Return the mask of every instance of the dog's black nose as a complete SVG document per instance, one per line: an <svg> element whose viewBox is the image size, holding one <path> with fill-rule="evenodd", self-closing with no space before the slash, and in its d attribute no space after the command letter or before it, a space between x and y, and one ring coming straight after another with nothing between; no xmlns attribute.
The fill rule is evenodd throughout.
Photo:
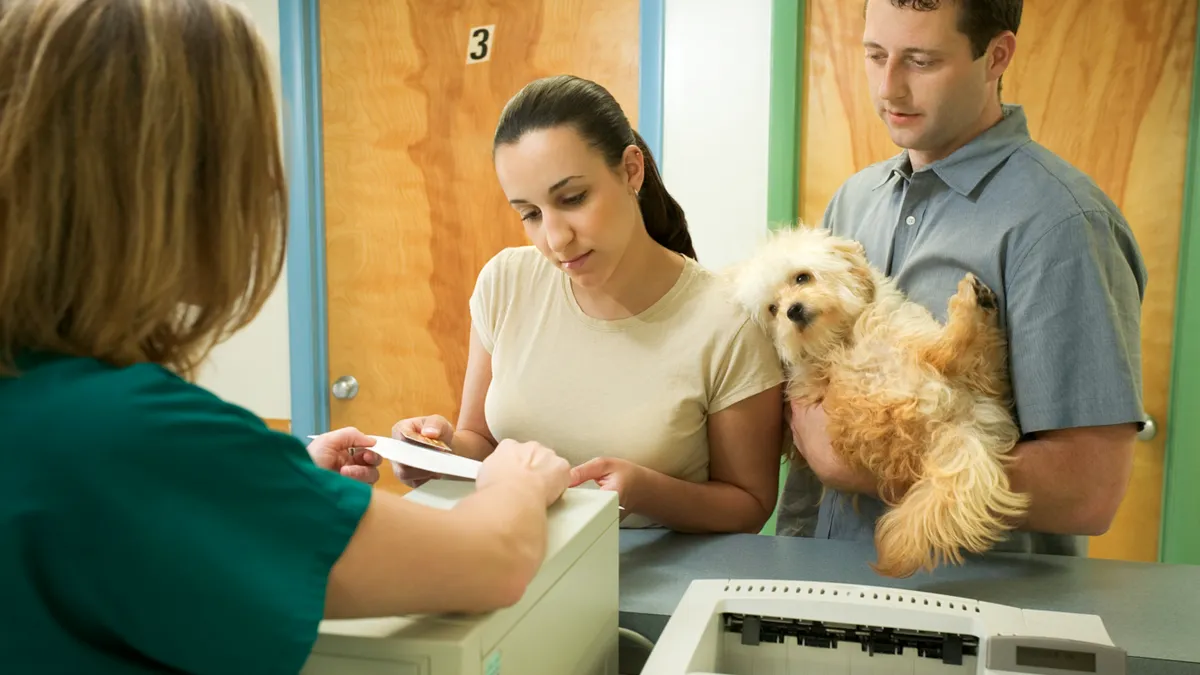
<svg viewBox="0 0 1200 675"><path fill-rule="evenodd" d="M802 324L806 322L807 318L804 306L799 303L795 303L790 305L786 313L789 320L798 324Z"/></svg>

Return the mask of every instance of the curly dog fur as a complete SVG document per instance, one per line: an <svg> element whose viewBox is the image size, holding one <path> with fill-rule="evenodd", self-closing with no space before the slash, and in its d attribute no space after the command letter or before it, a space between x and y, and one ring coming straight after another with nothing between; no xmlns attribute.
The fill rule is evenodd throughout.
<svg viewBox="0 0 1200 675"><path fill-rule="evenodd" d="M993 546L1028 508L1028 497L1011 491L1005 466L1020 435L1010 412L1006 343L998 322L997 299L993 292L972 274L965 275L950 302L945 326L921 305L906 299L895 283L870 265L859 242L832 236L827 230L802 225L773 235L755 256L727 272L736 299L772 337L788 373L788 397L803 403L824 405L832 448L849 466L862 465L878 479L878 494L889 509L877 524L875 538L878 560L872 567L883 576L904 577L948 562L961 564L964 552L981 553Z"/></svg>

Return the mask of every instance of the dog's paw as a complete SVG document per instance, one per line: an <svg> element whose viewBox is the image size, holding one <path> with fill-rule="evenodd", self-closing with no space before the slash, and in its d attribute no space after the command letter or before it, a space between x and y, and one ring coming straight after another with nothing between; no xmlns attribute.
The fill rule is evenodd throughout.
<svg viewBox="0 0 1200 675"><path fill-rule="evenodd" d="M994 292L974 274L968 273L959 283L956 294L952 301L953 305L958 305L960 309L969 309L978 308L989 313L995 311L998 307L998 300Z"/></svg>
<svg viewBox="0 0 1200 675"><path fill-rule="evenodd" d="M967 279L970 283L975 296L977 305L986 310L991 311L998 309L998 300L996 294L985 284L973 274L968 274Z"/></svg>

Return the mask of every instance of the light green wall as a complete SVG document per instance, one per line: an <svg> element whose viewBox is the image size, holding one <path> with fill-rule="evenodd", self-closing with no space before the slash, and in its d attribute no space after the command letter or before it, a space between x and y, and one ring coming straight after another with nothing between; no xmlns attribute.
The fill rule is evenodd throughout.
<svg viewBox="0 0 1200 675"><path fill-rule="evenodd" d="M1169 563L1200 564L1200 31L1197 31L1197 41L1195 46L1188 157L1181 235L1171 391L1168 418L1165 425L1166 441L1165 477L1160 559Z"/></svg>
<svg viewBox="0 0 1200 675"><path fill-rule="evenodd" d="M806 8L806 0L773 0L772 11L768 175L768 222L771 228L787 227L797 221L799 204L799 175L801 152L800 136L804 77L803 69ZM774 512L761 533L771 535L775 534L776 516ZM786 479L788 467L785 463L780 474L780 492Z"/></svg>

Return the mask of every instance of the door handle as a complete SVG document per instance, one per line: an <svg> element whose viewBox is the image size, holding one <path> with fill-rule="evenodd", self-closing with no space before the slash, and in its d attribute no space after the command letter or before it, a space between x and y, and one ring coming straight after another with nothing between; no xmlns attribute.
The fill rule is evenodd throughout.
<svg viewBox="0 0 1200 675"><path fill-rule="evenodd" d="M1151 440L1157 435L1157 427L1155 419L1151 415L1147 414L1143 423L1142 429L1138 432L1137 437L1138 440L1143 442Z"/></svg>
<svg viewBox="0 0 1200 675"><path fill-rule="evenodd" d="M357 379L350 375L345 375L337 379L332 386L332 393L335 398L343 400L353 399L357 394L359 387Z"/></svg>

